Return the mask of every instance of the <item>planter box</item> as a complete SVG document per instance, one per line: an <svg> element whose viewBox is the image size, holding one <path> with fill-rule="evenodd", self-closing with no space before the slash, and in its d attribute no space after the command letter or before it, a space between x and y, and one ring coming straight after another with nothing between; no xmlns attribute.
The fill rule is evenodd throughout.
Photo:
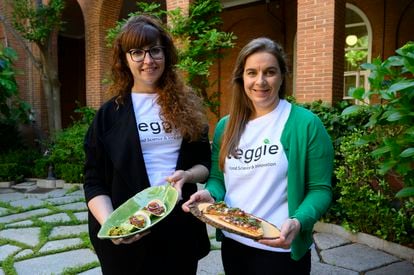
<svg viewBox="0 0 414 275"><path fill-rule="evenodd" d="M10 188L14 182L12 181L7 181L3 182L0 182L0 188Z"/></svg>
<svg viewBox="0 0 414 275"><path fill-rule="evenodd" d="M349 240L353 242L364 244L375 249L378 249L383 251L414 263L414 249L384 240L380 238L364 233L358 233L354 234L346 230L342 227L338 225L327 223L317 222L314 227L314 231L322 233L329 233L337 235Z"/></svg>

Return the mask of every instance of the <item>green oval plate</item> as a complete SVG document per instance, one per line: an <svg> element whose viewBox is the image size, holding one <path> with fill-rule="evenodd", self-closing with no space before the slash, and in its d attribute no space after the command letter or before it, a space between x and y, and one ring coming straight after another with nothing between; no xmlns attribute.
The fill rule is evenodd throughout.
<svg viewBox="0 0 414 275"><path fill-rule="evenodd" d="M111 214L102 226L98 233L98 238L107 239L127 237L147 230L156 224L170 214L176 204L178 197L178 193L175 188L168 184L165 185L149 187L138 193L120 206L115 210ZM126 222L130 216L131 216L137 211L143 208L151 199L161 199L165 204L167 209L165 215L158 217L151 215L151 225L145 228L124 235L110 236L108 231L114 226L118 226Z"/></svg>

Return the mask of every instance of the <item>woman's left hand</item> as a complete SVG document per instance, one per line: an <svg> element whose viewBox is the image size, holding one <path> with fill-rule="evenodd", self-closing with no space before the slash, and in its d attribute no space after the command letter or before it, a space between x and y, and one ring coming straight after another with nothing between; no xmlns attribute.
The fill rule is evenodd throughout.
<svg viewBox="0 0 414 275"><path fill-rule="evenodd" d="M286 249L290 249L292 242L297 235L300 231L301 227L300 222L296 219L287 219L283 224L281 228L281 233L279 238L275 239L262 239L258 240L259 243L273 247L278 247Z"/></svg>

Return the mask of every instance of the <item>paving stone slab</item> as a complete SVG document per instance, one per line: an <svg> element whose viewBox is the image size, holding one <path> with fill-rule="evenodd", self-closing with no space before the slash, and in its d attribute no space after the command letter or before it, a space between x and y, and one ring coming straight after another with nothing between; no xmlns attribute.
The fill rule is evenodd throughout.
<svg viewBox="0 0 414 275"><path fill-rule="evenodd" d="M14 267L18 275L33 274L40 275L61 274L65 269L78 267L98 261L97 256L89 249L79 249L65 252L48 255L19 261L14 263Z"/></svg>
<svg viewBox="0 0 414 275"><path fill-rule="evenodd" d="M352 243L348 240L339 236L333 234L327 233L314 233L313 236L314 241L318 248L323 250L341 246Z"/></svg>
<svg viewBox="0 0 414 275"><path fill-rule="evenodd" d="M311 251L311 261L314 262L320 262L320 258L315 246L312 246Z"/></svg>
<svg viewBox="0 0 414 275"><path fill-rule="evenodd" d="M14 256L15 259L18 259L31 254L33 253L33 250L29 249L25 249L21 251Z"/></svg>
<svg viewBox="0 0 414 275"><path fill-rule="evenodd" d="M21 250L21 248L17 246L6 244L7 245L0 246L0 262L4 261L7 257L17 252L17 251Z"/></svg>
<svg viewBox="0 0 414 275"><path fill-rule="evenodd" d="M31 192L34 192L32 193L26 193L26 197L31 198L35 198L43 200L54 198L63 197L65 196L66 191L61 189L52 189L38 188L37 190L42 190L42 192L36 193L36 190Z"/></svg>
<svg viewBox="0 0 414 275"><path fill-rule="evenodd" d="M360 274L358 272L339 267L334 266L322 263L312 262L311 271L310 275L356 275Z"/></svg>
<svg viewBox="0 0 414 275"><path fill-rule="evenodd" d="M62 210L79 210L77 211L83 210L87 210L87 206L85 202L75 202L77 203L72 203L58 206L56 207Z"/></svg>
<svg viewBox="0 0 414 275"><path fill-rule="evenodd" d="M47 214L51 212L51 210L47 209L35 209L37 210L33 210L21 213L4 216L0 217L0 223L9 223L20 220L42 215Z"/></svg>
<svg viewBox="0 0 414 275"><path fill-rule="evenodd" d="M59 205L66 204L74 202L84 201L84 196L66 196L64 197L60 197L56 198L46 199L46 201L54 205Z"/></svg>
<svg viewBox="0 0 414 275"><path fill-rule="evenodd" d="M405 275L410 275L414 274L414 264L407 261L401 261L403 262L399 262L388 265L375 270L366 272L365 274L368 275L388 275L392 274Z"/></svg>
<svg viewBox="0 0 414 275"><path fill-rule="evenodd" d="M370 247L356 243L322 251L320 255L323 262L340 267L361 272L370 270L398 261L398 258L384 252L370 248Z"/></svg>
<svg viewBox="0 0 414 275"><path fill-rule="evenodd" d="M84 198L85 196L84 190L76 190L78 191L71 192L67 192L65 196L80 196Z"/></svg>
<svg viewBox="0 0 414 275"><path fill-rule="evenodd" d="M12 193L16 192L16 191L10 188L0 188L0 194L5 194Z"/></svg>
<svg viewBox="0 0 414 275"><path fill-rule="evenodd" d="M48 198L53 198L62 197L66 195L67 191L68 190L60 189L55 189L47 193Z"/></svg>
<svg viewBox="0 0 414 275"><path fill-rule="evenodd" d="M88 232L88 225L86 224L81 224L83 225L65 226L58 226L53 228L49 236L51 238L65 236L75 235L79 235L81 233Z"/></svg>
<svg viewBox="0 0 414 275"><path fill-rule="evenodd" d="M91 269L87 271L80 273L77 274L79 275L102 275L102 272L101 267L97 267L92 269Z"/></svg>
<svg viewBox="0 0 414 275"><path fill-rule="evenodd" d="M81 244L84 242L79 238L69 238L71 239L67 239L52 241L48 241L50 242L45 243L39 251L40 252L45 252L67 248L76 246Z"/></svg>
<svg viewBox="0 0 414 275"><path fill-rule="evenodd" d="M12 201L19 200L25 198L25 196L24 194L15 192L16 193L10 193L0 194L0 201L3 202L8 203Z"/></svg>
<svg viewBox="0 0 414 275"><path fill-rule="evenodd" d="M224 270L222 265L221 256L221 251L219 250L211 250L208 255L203 258L199 261L197 272L197 275L203 275L220 274L224 274ZM215 264L210 264L213 263Z"/></svg>
<svg viewBox="0 0 414 275"><path fill-rule="evenodd" d="M33 228L23 228L9 229L1 230L0 233L0 238L8 239L11 240L26 244L26 245L33 246L31 247L36 246L39 242L40 228L36 227L31 227Z"/></svg>
<svg viewBox="0 0 414 275"><path fill-rule="evenodd" d="M23 199L10 202L10 205L14 207L20 207L24 209L30 208L33 207L37 207L47 204L42 200L40 200L36 198L27 198Z"/></svg>
<svg viewBox="0 0 414 275"><path fill-rule="evenodd" d="M78 221L84 222L88 221L88 212L84 211L86 212L80 212L74 213L75 216Z"/></svg>
<svg viewBox="0 0 414 275"><path fill-rule="evenodd" d="M40 220L47 223L62 222L66 222L71 221L71 219L69 215L65 213L59 213L47 216L38 219Z"/></svg>
<svg viewBox="0 0 414 275"><path fill-rule="evenodd" d="M37 182L21 182L23 183L14 184L11 188L25 192L31 191L37 188L36 183Z"/></svg>
<svg viewBox="0 0 414 275"><path fill-rule="evenodd" d="M5 228L16 227L29 226L33 225L33 221L29 220L23 220L23 221L7 224L6 223Z"/></svg>

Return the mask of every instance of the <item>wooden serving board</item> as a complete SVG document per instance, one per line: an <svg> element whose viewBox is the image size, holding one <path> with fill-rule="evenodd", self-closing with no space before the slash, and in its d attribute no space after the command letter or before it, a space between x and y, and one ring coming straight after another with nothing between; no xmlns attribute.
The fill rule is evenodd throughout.
<svg viewBox="0 0 414 275"><path fill-rule="evenodd" d="M214 227L249 238L257 240L260 239L272 239L279 238L280 234L280 230L274 225L264 220L254 216L261 221L262 228L263 230L263 234L254 234L250 232L244 231L239 228L220 219L218 215L214 215L202 213L204 212L202 211L212 203L199 203L197 204L193 204L190 208L190 212L196 217L202 221Z"/></svg>

